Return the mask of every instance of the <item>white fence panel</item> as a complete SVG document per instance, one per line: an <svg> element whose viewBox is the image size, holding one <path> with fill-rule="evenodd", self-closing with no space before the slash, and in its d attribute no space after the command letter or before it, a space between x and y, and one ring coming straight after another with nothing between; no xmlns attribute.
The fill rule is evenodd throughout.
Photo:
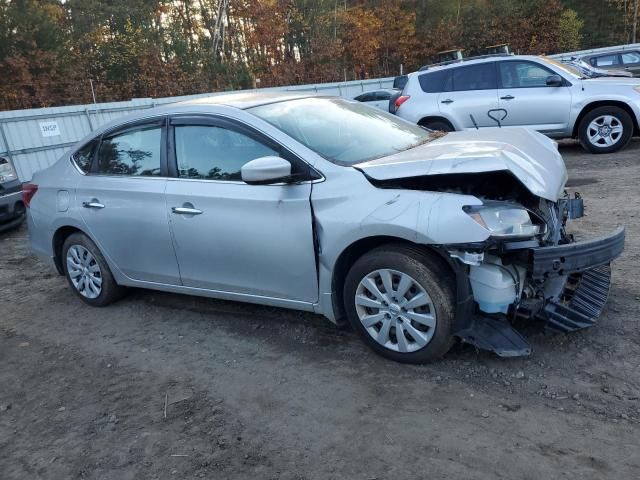
<svg viewBox="0 0 640 480"><path fill-rule="evenodd" d="M565 53L549 55L550 58L561 60L567 60L573 57L579 57L592 54L603 54L608 52L630 50L636 50L640 49L640 43L633 44L629 44L598 48L584 50L571 52L565 52Z"/></svg>

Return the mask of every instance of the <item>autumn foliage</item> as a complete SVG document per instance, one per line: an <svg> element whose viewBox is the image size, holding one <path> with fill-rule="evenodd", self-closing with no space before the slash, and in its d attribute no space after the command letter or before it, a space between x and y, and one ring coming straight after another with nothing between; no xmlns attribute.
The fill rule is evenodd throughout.
<svg viewBox="0 0 640 480"><path fill-rule="evenodd" d="M409 72L427 62L434 53L445 49L464 48L468 53L490 44L507 43L518 53L550 53L591 45L598 40L583 27L590 17L581 18L581 11L593 1L529 0L197 0L65 0L0 0L0 109L11 109L92 102L92 85L98 102L135 98L169 96L232 89L371 78L395 75L402 69ZM619 25L619 38L623 40L627 23ZM606 33L610 38L618 23L610 23Z"/></svg>

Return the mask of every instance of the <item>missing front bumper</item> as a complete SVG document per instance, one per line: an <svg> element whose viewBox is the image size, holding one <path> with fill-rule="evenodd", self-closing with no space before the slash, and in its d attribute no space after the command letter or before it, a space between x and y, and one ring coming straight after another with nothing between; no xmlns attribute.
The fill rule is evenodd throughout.
<svg viewBox="0 0 640 480"><path fill-rule="evenodd" d="M512 314L521 317L534 318L545 321L545 328L551 331L565 333L593 326L603 310L609 294L611 272L610 263L622 253L624 246L625 232L623 226L607 236L587 241L548 247L531 247L527 249L527 281L535 285L534 291L545 292L545 283L561 282L564 286L553 294L533 301L531 306L538 304L537 308L529 309L520 304ZM504 357L523 356L531 354L531 348L526 340L513 327L504 314L491 317L480 315L469 316L464 327L455 334L464 341Z"/></svg>

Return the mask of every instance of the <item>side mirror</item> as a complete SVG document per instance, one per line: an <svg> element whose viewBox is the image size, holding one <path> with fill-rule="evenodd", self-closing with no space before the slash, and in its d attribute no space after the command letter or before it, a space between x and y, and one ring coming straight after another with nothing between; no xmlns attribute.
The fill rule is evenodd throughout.
<svg viewBox="0 0 640 480"><path fill-rule="evenodd" d="M245 183L253 185L260 185L276 183L286 181L291 174L291 163L281 157L271 156L265 156L250 161L241 167L241 178Z"/></svg>
<svg viewBox="0 0 640 480"><path fill-rule="evenodd" d="M558 87L563 85L563 80L561 76L559 75L551 75L546 78L546 85L552 87Z"/></svg>

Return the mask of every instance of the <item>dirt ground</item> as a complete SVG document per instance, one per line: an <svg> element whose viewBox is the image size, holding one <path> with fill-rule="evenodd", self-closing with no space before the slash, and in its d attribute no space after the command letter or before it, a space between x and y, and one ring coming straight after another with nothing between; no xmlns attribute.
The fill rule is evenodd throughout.
<svg viewBox="0 0 640 480"><path fill-rule="evenodd" d="M608 307L596 328L567 335L546 336L534 328L526 333L535 350L531 358L501 359L468 346L457 346L440 363L424 366L404 366L376 357L351 332L338 330L321 317L292 311L137 290L113 306L99 310L82 304L68 289L66 282L28 254L26 228L0 236L0 478L5 479L301 479L440 479L639 478L640 470L640 324L637 312L640 299L640 141L618 154L595 156L586 154L574 142L561 145L570 173L570 185L584 195L587 216L574 224L580 238L627 225L626 253L614 264L614 280Z"/></svg>

